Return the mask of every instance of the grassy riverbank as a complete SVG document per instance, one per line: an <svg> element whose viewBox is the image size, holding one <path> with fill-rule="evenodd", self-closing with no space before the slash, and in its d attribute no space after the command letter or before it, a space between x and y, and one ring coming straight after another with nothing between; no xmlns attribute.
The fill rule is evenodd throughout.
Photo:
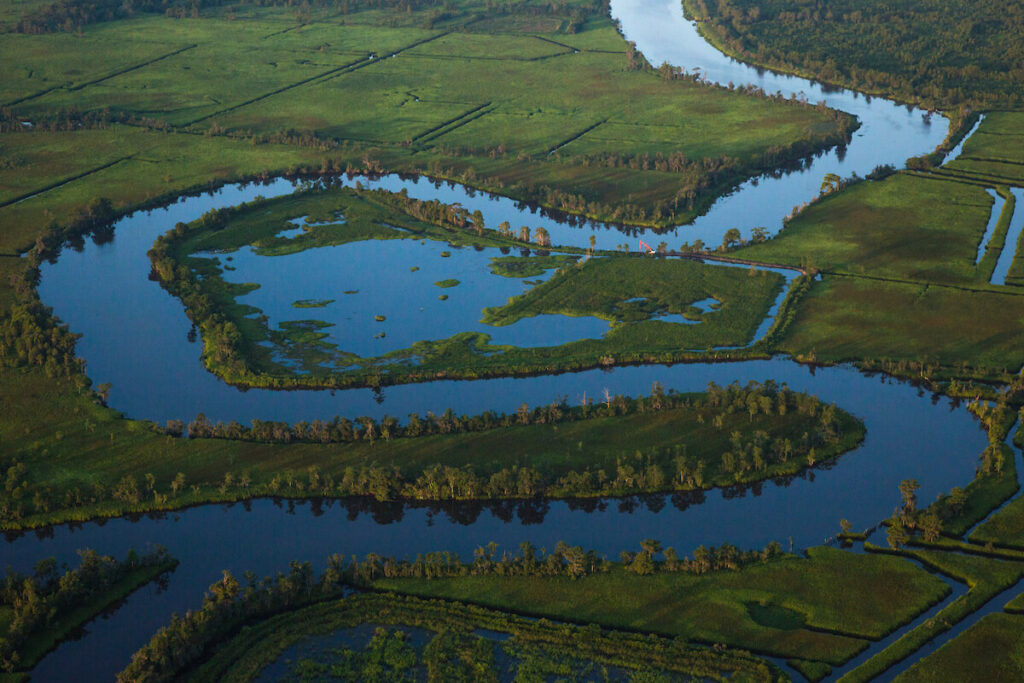
<svg viewBox="0 0 1024 683"><path fill-rule="evenodd" d="M828 548L811 548L806 559L791 557L733 571L718 571L703 576L661 572L648 576L634 576L618 566L606 574L598 574L574 580L566 578L474 576L438 579L381 579L375 584L381 588L426 597L452 599L551 618L596 623L605 627L634 629L709 643L724 643L769 654L839 664L867 647L867 638L879 638L949 593L947 585L901 559L851 554Z"/></svg>
<svg viewBox="0 0 1024 683"><path fill-rule="evenodd" d="M826 461L855 446L864 437L863 424L839 410L825 429L826 410L804 411L791 402L784 417L775 410L779 397L770 400L771 413L731 406L733 401L710 403L701 394L670 397L678 407L655 410L614 400L618 417L602 417L602 406L593 407L585 420L503 426L497 420L486 430L386 440L383 436L346 443L264 443L217 438L176 438L156 432L151 424L126 420L84 397L70 398L69 382L29 376L42 393L53 411L38 414L35 400L16 401L24 382L0 382L0 395L14 407L5 419L24 426L24 433L7 432L7 529L186 506L203 502L239 500L263 495L310 496L373 495L384 498L450 499L588 495L664 490L689 490L746 483L777 476L795 475L811 463ZM583 410L561 405L559 412ZM538 414L551 419L547 407Z"/></svg>

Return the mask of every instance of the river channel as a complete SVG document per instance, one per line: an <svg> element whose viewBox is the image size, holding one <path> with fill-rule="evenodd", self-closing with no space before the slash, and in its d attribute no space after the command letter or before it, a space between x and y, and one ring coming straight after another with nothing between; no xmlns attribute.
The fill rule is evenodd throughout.
<svg viewBox="0 0 1024 683"><path fill-rule="evenodd" d="M513 411L520 403L541 404L566 395L570 402L609 391L631 395L647 393L654 381L682 391L702 390L710 380L722 384L773 379L840 405L867 422L867 439L858 449L801 477L744 489L683 496L654 496L622 500L414 506L353 501L254 501L249 504L203 506L167 515L63 526L11 537L0 548L0 564L26 570L42 556L73 562L75 549L89 547L121 557L129 548L161 543L182 563L163 585L143 588L111 614L89 624L81 639L64 643L39 664L36 680L109 680L172 613L199 606L203 591L225 569L271 574L296 558L321 564L329 553L409 554L447 548L468 557L476 546L493 541L510 550L525 540L550 548L560 539L614 556L645 538L657 538L687 554L700 544L732 543L741 547L759 547L774 539L798 549L825 541L845 516L862 529L889 515L898 501L898 481L917 477L923 502L970 480L987 439L966 410L945 398L933 397L908 384L865 375L849 367L807 368L783 358L738 363L629 367L526 378L393 386L379 391L242 391L224 384L203 368L181 304L149 279L147 252L157 235L212 208L293 192L292 182L282 179L259 185L236 185L122 219L108 238L65 249L55 263L43 265L39 295L73 331L84 334L77 347L95 383L111 382L110 405L130 418L156 420L189 419L201 411L215 421L263 419L291 421L347 416L444 412ZM717 83L755 84L770 92L797 93L858 116L862 124L847 147L818 155L801 171L766 176L744 183L692 224L649 239L717 243L727 229L763 226L776 233L793 207L814 198L826 173L865 175L880 163L901 166L907 157L931 151L946 137L947 120L913 108L749 67L724 56L705 42L682 14L678 0L612 0L612 14L652 64L669 63L695 69ZM602 249L633 241L635 231L614 226L564 222L513 201L448 184L389 176L360 182L481 210L487 224L545 226L554 243L587 247L592 234Z"/></svg>

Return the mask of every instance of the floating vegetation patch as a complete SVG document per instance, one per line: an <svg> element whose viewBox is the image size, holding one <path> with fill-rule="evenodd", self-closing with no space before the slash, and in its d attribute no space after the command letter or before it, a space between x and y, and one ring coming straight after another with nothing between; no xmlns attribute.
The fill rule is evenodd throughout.
<svg viewBox="0 0 1024 683"><path fill-rule="evenodd" d="M514 257L516 256L495 257L491 259L490 269L493 274L505 277L516 278L536 277L542 275L549 270L574 264L581 258L577 255L550 254L542 256Z"/></svg>
<svg viewBox="0 0 1024 683"><path fill-rule="evenodd" d="M444 288L449 288L457 286L461 283L458 279L450 278L435 282L434 284L439 287Z"/></svg>
<svg viewBox="0 0 1024 683"><path fill-rule="evenodd" d="M296 308L322 308L327 306L335 301L335 299L303 299L292 302L292 306Z"/></svg>

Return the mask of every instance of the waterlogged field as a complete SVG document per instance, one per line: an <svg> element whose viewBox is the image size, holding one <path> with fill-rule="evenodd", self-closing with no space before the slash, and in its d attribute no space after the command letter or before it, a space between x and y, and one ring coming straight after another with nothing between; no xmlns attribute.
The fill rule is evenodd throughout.
<svg viewBox="0 0 1024 683"><path fill-rule="evenodd" d="M989 112L960 155L941 169L938 152L911 160L912 170L832 191L800 212L775 239L737 253L765 267L625 255L606 249L632 229L574 223L492 225L491 198L461 188L481 188L572 214L661 227L696 216L724 191L764 171L850 138L851 118L799 96L768 97L747 87L711 87L673 49L690 35L673 15L653 22L643 2L622 24L657 34L677 67L650 68L596 2L195 6L19 1L0 7L0 523L12 531L66 520L159 513L135 525L54 527L9 543L8 562L29 568L29 549L54 548L63 560L86 537L103 545L153 542L163 532L193 561L169 600L161 584L41 662L38 678L108 678L172 610L196 680L587 677L616 680L775 680L903 673L930 641L965 633L905 675L930 678L982 657L988 678L1012 678L1019 665L1021 502L1014 448L1004 443L1015 411L971 406L987 437L948 399L819 367L812 382L781 357L755 366L625 367L586 375L552 375L585 368L792 353L801 359L862 361L956 396L985 395L1017 408L1024 260L1018 258L1021 112ZM774 234L792 198L810 199L824 174L891 159L855 143L815 160L812 173L761 175L673 238L726 250L745 236ZM188 201L109 226L119 210L159 205L186 192L241 178L425 171L460 187L405 181L419 199L458 196L481 213L410 199L409 194L327 189L204 215ZM938 66L914 101L1016 102L1012 11L983 25L955 25L972 36L996 35L982 49L993 78L977 78L976 67L917 59ZM90 386L73 344L35 297L40 274L107 304L108 337L76 319L105 359L129 367L114 386ZM646 540L618 562L560 543L538 564L523 544L522 568L486 540L598 538L602 553L624 537L770 543L746 553L728 544L693 551L693 561ZM897 151L941 137L945 123L908 108L876 108L794 79L887 130L866 138ZM780 551L878 520L903 496L884 533L894 556L812 547L804 557ZM260 573L309 556L311 549L367 553L316 581L308 564L294 563L254 604L260 580L216 571L253 556ZM836 80L901 91L919 73L900 63L868 62L849 44ZM151 576L135 577L67 620L29 651L35 660L67 630ZM169 399L167 426L126 418L104 404L131 382L128 416ZM147 236L126 280L86 269ZM798 21L861 39L864 24L833 9L822 23L802 7ZM436 539L474 554L472 565L438 552L401 564L376 552L421 552ZM759 22L745 0L707 0L742 33ZM788 80L719 61L741 81L792 87ZM210 502L250 501L255 512L208 507L158 520L160 512ZM176 331L177 347L159 333L131 351L130 326ZM792 391L760 373L819 389L840 407ZM373 389L319 393L260 390L350 384ZM348 584L418 595L360 595L336 601ZM321 497L348 497L329 533ZM538 374L541 378L425 383L435 379ZM588 623L587 627L512 617L512 611ZM230 412L184 425L197 406ZM969 378L1015 383L998 396ZM651 394L632 400L600 386L633 387ZM70 321L95 310L59 300ZM327 586L331 601L291 612ZM523 208L501 199L501 214L531 220ZM788 0L761 3L765 26ZM1008 609L965 628L996 601ZM0 610L0 628L17 631L11 610ZM185 660L144 655L131 666ZM916 510L917 480L933 506ZM225 196L252 197L255 188L225 188Z"/></svg>
<svg viewBox="0 0 1024 683"><path fill-rule="evenodd" d="M315 191L208 215L190 227L181 226L159 240L150 257L165 286L184 300L204 336L208 367L238 381L230 366L242 361L258 375L243 381L259 385L267 377L321 377L353 371L402 372L397 363L427 377L432 370L455 376L507 368L510 373L558 363L561 357L592 364L622 354L698 352L749 345L782 291L785 278L776 272L707 264L684 260L551 252L549 247L522 240L507 224L490 229L456 205L426 204L384 192L336 189ZM449 224L430 223L412 215L431 215ZM225 317L238 332L226 331L216 316Z"/></svg>
<svg viewBox="0 0 1024 683"><path fill-rule="evenodd" d="M572 680L640 681L686 681L695 676L710 680L738 679L752 681L775 680L773 667L743 652L722 652L690 646L669 639L531 620L473 606L424 601L411 597L369 594L322 602L302 609L292 609L218 643L212 655L192 672L191 681L316 681L335 678L350 680L502 680L529 681L568 677ZM128 669L134 675L149 668L141 666Z"/></svg>

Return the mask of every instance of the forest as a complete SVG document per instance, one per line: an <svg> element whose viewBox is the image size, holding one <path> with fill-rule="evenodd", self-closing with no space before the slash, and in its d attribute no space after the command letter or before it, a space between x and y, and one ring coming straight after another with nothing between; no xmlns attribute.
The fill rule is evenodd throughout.
<svg viewBox="0 0 1024 683"><path fill-rule="evenodd" d="M884 93L942 110L1019 107L1024 101L1019 85L1024 79L1024 7L1012 0L699 0L682 0L689 14L702 23L712 40L724 49L762 65L813 76L820 80L870 93Z"/></svg>

